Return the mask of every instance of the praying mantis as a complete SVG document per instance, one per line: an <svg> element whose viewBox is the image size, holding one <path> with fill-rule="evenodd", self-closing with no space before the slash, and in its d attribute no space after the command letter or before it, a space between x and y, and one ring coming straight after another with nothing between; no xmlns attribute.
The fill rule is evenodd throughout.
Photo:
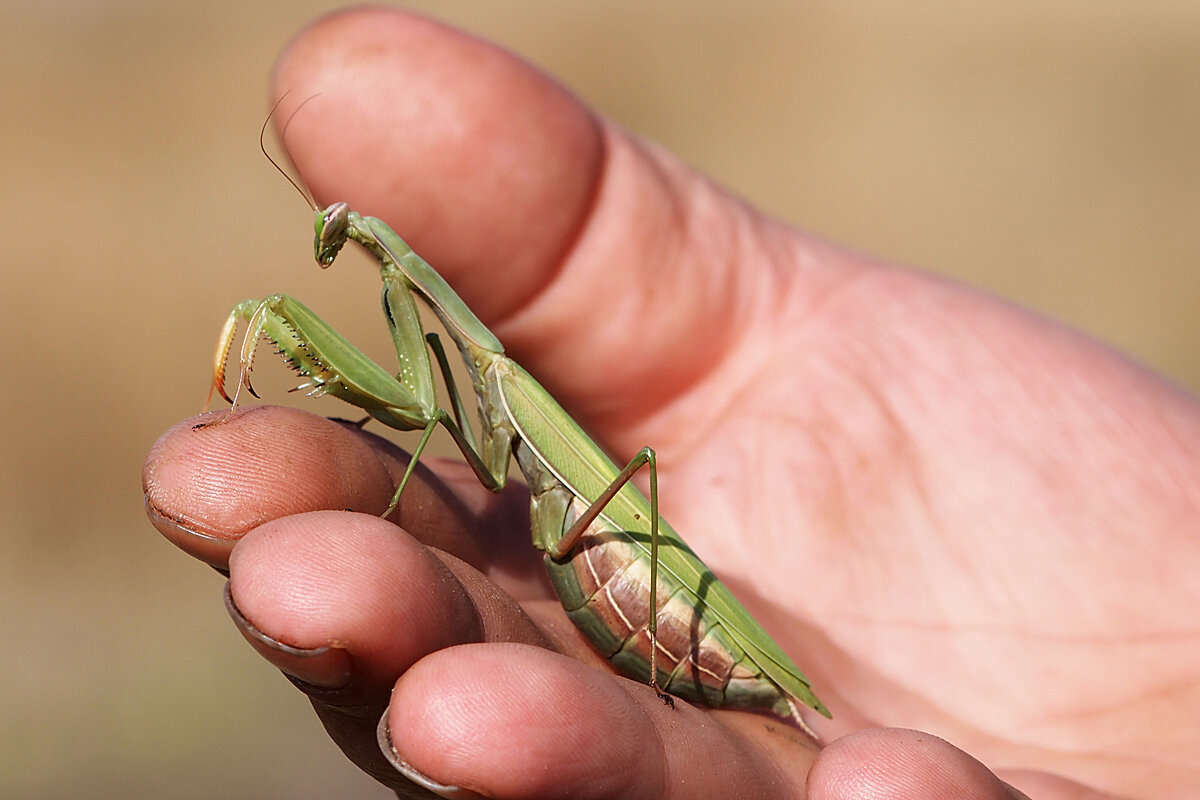
<svg viewBox="0 0 1200 800"><path fill-rule="evenodd" d="M533 544L542 551L551 582L571 620L620 673L649 684L671 706L671 694L702 706L765 712L812 733L800 714L800 705L830 716L802 672L658 513L656 452L644 446L624 468L619 468L529 373L505 354L503 347L447 282L380 219L360 215L341 202L315 210L315 257L322 268L330 266L347 241L356 241L377 260L382 281L382 305L401 369L394 375L373 361L300 302L282 293L240 303L231 311L220 334L213 367L213 389L236 407L243 388L254 394L249 375L258 345L265 337L306 381L298 387L312 395L333 395L361 409L384 424L402 431L423 431L384 517L394 509L433 431L440 425L448 432L483 485L494 492L504 488L513 458L530 488ZM424 332L416 299L429 307L460 352L470 377L482 430L475 438L438 335ZM224 388L226 366L240 320L248 323L240 354L239 386L231 399ZM438 364L454 413L438 406L432 361ZM642 466L649 469L649 499L629 480Z"/></svg>

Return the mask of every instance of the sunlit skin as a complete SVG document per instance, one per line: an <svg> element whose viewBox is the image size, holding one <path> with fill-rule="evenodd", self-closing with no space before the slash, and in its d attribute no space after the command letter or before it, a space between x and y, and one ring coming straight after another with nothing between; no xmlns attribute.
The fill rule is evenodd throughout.
<svg viewBox="0 0 1200 800"><path fill-rule="evenodd" d="M292 42L275 72L276 94L320 95L290 122L285 144L301 178L322 205L336 199L388 221L445 277L516 358L610 451L625 458L647 442L659 452L662 511L814 681L835 719L812 719L823 748L761 715L665 707L648 687L615 676L566 623L542 576L519 486L493 496L457 461L420 469L392 523L378 520L407 461L368 432L283 408L254 408L196 432L193 419L171 430L149 454L145 478L152 520L185 549L229 569L234 606L257 631L259 652L306 683L333 738L356 762L391 786L405 783L376 747L376 722L387 711L393 744L406 762L436 781L502 797L972 797L1103 797L1185 797L1200 784L1200 631L1200 402L1084 336L971 289L869 259L763 217L666 154L602 120L538 71L490 45L393 9L349 11L320 21ZM305 657L272 643L330 649ZM298 203L297 236L309 218ZM334 266L328 291L343 291Z"/></svg>

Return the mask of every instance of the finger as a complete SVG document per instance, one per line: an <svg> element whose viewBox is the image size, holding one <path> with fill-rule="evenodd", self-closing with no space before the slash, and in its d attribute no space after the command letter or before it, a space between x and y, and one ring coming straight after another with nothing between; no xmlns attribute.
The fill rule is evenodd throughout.
<svg viewBox="0 0 1200 800"><path fill-rule="evenodd" d="M472 567L446 554L429 549L388 522L373 515L325 511L293 515L270 521L249 532L234 549L230 562L228 601L234 620L256 650L286 674L308 695L336 742L357 763L373 774L380 774L382 764L374 731L395 679L423 657L442 648L469 642L512 641L546 647L546 640L517 604Z"/></svg>
<svg viewBox="0 0 1200 800"><path fill-rule="evenodd" d="M823 749L810 773L808 787L810 800L862 800L866 798L887 798L891 800L950 798L958 800L1029 800L1023 794L1003 781L977 760L942 739L922 732L898 729L876 728L842 737Z"/></svg>
<svg viewBox="0 0 1200 800"><path fill-rule="evenodd" d="M273 78L277 93L290 92L274 118L287 127L284 144L301 176L321 203L343 200L362 213L383 217L438 269L458 278L461 292L478 312L493 320L513 312L539 289L586 215L598 182L603 152L599 128L589 113L558 85L502 50L417 15L380 8L356 8L326 16L301 32L284 51ZM505 268L505 287L494 284L494 274L463 275L463 269L485 265ZM311 97L293 117L290 110Z"/></svg>
<svg viewBox="0 0 1200 800"><path fill-rule="evenodd" d="M388 730L395 763L429 787L462 787L493 798L571 797L575 798L686 797L692 798L799 797L813 752L764 719L744 714L718 715L742 727L730 727L680 701L669 709L648 687L598 671L554 653L518 645L472 645L441 650L418 663L401 678L394 691L388 717Z"/></svg>
<svg viewBox="0 0 1200 800"><path fill-rule="evenodd" d="M527 364L563 403L590 425L614 433L676 396L717 365L757 304L773 297L758 267L778 262L790 238L658 150L639 143L597 117L551 79L499 48L398 9L370 8L336 13L309 27L294 40L276 68L276 91L293 93L277 115L283 121L302 98L314 97L287 124L286 145L301 175L321 200L343 200L388 222L440 271L521 362Z"/></svg>
<svg viewBox="0 0 1200 800"><path fill-rule="evenodd" d="M143 469L143 486L148 517L161 533L190 554L224 570L234 544L253 528L280 517L316 510L354 510L377 515L386 508L407 463L407 455L389 443L352 425L339 423L297 410L267 405L227 412L215 412L182 422L165 433L150 450ZM499 496L484 491L467 468L459 462L438 462L437 474L421 463L391 518L431 545L454 554L481 569L503 575L513 593L538 595L543 578L527 538L526 496L517 487Z"/></svg>

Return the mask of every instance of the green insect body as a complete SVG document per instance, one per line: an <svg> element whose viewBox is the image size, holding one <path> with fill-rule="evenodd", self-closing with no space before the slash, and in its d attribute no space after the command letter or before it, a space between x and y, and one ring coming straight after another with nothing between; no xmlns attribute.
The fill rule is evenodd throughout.
<svg viewBox="0 0 1200 800"><path fill-rule="evenodd" d="M764 711L808 729L799 712L800 704L830 716L801 671L657 512L655 454L647 447L624 469L618 468L526 370L504 354L502 345L436 271L379 219L360 216L339 202L317 213L315 252L319 264L329 266L348 238L358 242L378 260L383 284L383 306L402 367L397 377L375 364L297 301L282 295L240 304L231 313L217 350L213 381L223 396L224 365L238 319L248 319L251 326L241 353L241 383L250 389L248 376L259 334L272 341L291 366L308 379L301 389L338 396L395 429L426 431L412 458L414 465L435 425L446 427L483 484L494 491L504 486L510 461L515 458L532 494L533 544L545 552L546 567L567 614L586 637L623 674L704 706ZM429 337L456 408L454 418L437 406L429 356L413 296L428 304L460 351L472 381L483 429L476 445L436 338ZM652 491L649 500L627 480L642 465L650 466ZM411 463L389 510L395 506L412 469Z"/></svg>

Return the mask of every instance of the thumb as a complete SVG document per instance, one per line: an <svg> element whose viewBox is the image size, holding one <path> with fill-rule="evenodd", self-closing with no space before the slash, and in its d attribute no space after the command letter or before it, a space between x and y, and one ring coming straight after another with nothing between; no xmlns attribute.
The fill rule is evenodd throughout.
<svg viewBox="0 0 1200 800"><path fill-rule="evenodd" d="M506 346L567 407L598 433L612 432L650 415L711 371L764 291L761 271L738 270L738 264L770 262L771 237L789 238L669 157L598 118L556 82L505 51L450 28L397 9L371 8L337 12L302 31L286 50L275 73L276 91L293 93L276 118L286 121L297 104L313 97L290 121L284 142L298 170L321 203L342 200L361 213L382 217L444 276Z"/></svg>

